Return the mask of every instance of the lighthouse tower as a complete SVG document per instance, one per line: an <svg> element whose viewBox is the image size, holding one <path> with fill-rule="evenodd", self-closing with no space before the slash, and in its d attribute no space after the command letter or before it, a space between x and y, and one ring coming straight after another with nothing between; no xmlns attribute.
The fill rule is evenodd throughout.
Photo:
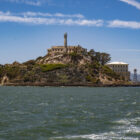
<svg viewBox="0 0 140 140"><path fill-rule="evenodd" d="M67 53L68 48L67 47L67 33L65 33L64 36L64 42L65 52Z"/></svg>

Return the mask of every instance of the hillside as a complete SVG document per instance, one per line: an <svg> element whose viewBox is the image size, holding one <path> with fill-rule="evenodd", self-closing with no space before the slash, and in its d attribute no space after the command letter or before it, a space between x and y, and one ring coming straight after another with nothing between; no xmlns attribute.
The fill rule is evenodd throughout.
<svg viewBox="0 0 140 140"><path fill-rule="evenodd" d="M73 53L69 54L58 54L53 56L49 55L47 55L43 57L39 57L35 60L31 60L23 63L21 64L17 62L15 62L12 64L1 65L0 68L0 79L1 85L44 85L42 86L49 85L100 85L98 86L104 85L108 85L119 84L124 83L120 76L113 72L111 69L104 65L106 62L110 60L110 55L105 53L94 52L94 50L90 50L86 55ZM102 57L104 56L109 56L107 57Z"/></svg>

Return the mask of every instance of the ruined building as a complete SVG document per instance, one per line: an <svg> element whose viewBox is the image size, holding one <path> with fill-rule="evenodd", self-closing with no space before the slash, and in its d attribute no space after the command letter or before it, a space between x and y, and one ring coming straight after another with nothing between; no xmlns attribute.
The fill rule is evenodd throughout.
<svg viewBox="0 0 140 140"><path fill-rule="evenodd" d="M48 54L62 54L66 53L67 54L75 52L80 54L84 54L87 53L87 49L81 47L80 45L76 46L68 46L67 43L67 33L65 33L64 36L64 46L53 46L49 49L48 50Z"/></svg>

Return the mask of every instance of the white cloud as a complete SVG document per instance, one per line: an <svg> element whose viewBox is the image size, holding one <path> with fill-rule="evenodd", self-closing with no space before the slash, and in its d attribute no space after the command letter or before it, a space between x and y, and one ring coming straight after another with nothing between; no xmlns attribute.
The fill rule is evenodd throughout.
<svg viewBox="0 0 140 140"><path fill-rule="evenodd" d="M29 5L36 6L40 6L41 4L41 0L6 0L9 2L22 3Z"/></svg>
<svg viewBox="0 0 140 140"><path fill-rule="evenodd" d="M67 15L60 13L51 14L51 13L32 12L17 13L5 12L0 11L0 22L9 22L22 23L31 24L35 24L40 25L38 24L47 25L60 25L77 26L93 26L100 27L105 26L103 27L120 28L127 28L136 29L140 29L140 22L134 21L127 21L119 20L105 21L101 19L93 20L95 19L86 19L83 15L79 14L70 15L72 14Z"/></svg>
<svg viewBox="0 0 140 140"><path fill-rule="evenodd" d="M68 19L66 20L60 20L60 24L65 25L73 25L86 26L94 26L99 27L103 26L103 20L91 20L81 19L83 20L79 19L79 20Z"/></svg>
<svg viewBox="0 0 140 140"><path fill-rule="evenodd" d="M140 22L132 21L128 21L116 20L112 20L114 21L109 21L108 23L108 27L112 27L125 28L139 29L140 29Z"/></svg>
<svg viewBox="0 0 140 140"><path fill-rule="evenodd" d="M66 15L62 14L58 15L59 14L53 14L55 15L50 14L51 16L50 18L39 16L35 16L38 15L37 13L32 16L31 15L29 16L21 16L20 13L15 15L15 14L9 12L3 13L5 12L0 12L0 22L11 22L22 23L35 24L52 25L69 25L86 26L95 26L100 27L98 26L103 26L104 21L102 20L90 20L78 18L73 18L71 17L76 17L72 15L67 16L69 15ZM59 19L60 15L62 15L64 15L60 17L68 17L66 18L60 18ZM48 12L47 14L49 15ZM71 18L69 18L70 16Z"/></svg>
<svg viewBox="0 0 140 140"><path fill-rule="evenodd" d="M135 7L140 10L140 2L139 2L135 0L120 0L120 1L128 4Z"/></svg>
<svg viewBox="0 0 140 140"><path fill-rule="evenodd" d="M0 15L4 15L7 16L12 14L8 11L9 12L4 12L0 11Z"/></svg>
<svg viewBox="0 0 140 140"><path fill-rule="evenodd" d="M30 12L26 12L19 14L21 15L28 16L32 16L30 17L35 16L49 17L53 17L66 18L84 18L84 16L80 14L67 15L60 13L53 14L47 13L36 12L32 12L28 11Z"/></svg>

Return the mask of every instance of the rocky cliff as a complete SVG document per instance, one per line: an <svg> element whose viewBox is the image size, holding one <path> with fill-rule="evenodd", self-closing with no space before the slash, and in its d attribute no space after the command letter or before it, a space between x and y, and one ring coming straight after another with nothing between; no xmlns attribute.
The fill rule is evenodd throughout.
<svg viewBox="0 0 140 140"><path fill-rule="evenodd" d="M70 54L63 54L51 55L47 55L43 57L39 57L36 61L36 63L41 64L73 64L80 65L84 65L88 63L91 63L91 57L87 55L83 55L72 53Z"/></svg>

